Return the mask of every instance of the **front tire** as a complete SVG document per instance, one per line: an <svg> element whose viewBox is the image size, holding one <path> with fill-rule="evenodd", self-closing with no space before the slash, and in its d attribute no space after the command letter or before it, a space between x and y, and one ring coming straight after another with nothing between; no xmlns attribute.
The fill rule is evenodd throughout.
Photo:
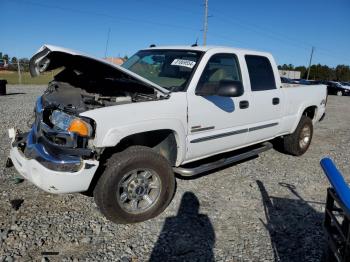
<svg viewBox="0 0 350 262"><path fill-rule="evenodd" d="M297 156L303 155L308 149L311 143L312 138L313 134L313 126L312 121L309 117L303 116L302 116L298 125L295 131L291 134L284 137L283 140L284 151L292 155Z"/></svg>
<svg viewBox="0 0 350 262"><path fill-rule="evenodd" d="M132 146L124 151L111 156L107 162L105 171L100 178L94 190L94 199L102 214L112 222L124 224L141 222L152 218L160 214L169 204L175 192L175 177L169 162L162 156L150 148L139 146Z"/></svg>

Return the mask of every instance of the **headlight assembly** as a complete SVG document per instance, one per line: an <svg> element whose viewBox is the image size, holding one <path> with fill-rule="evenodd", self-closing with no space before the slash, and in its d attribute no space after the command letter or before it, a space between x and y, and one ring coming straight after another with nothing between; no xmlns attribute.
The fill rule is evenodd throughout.
<svg viewBox="0 0 350 262"><path fill-rule="evenodd" d="M93 129L91 125L86 121L80 118L70 115L58 110L54 110L50 118L52 124L62 130L72 132L84 137L90 137L92 134Z"/></svg>
<svg viewBox="0 0 350 262"><path fill-rule="evenodd" d="M76 133L80 135L81 136L87 137L91 136L92 132L92 128L90 124L86 123L85 121L78 118L77 118L73 120L72 120L68 128L68 131Z"/></svg>

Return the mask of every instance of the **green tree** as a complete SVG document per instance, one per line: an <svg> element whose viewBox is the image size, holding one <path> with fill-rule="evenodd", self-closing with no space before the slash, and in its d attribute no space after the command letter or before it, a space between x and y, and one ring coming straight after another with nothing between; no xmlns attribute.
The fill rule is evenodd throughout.
<svg viewBox="0 0 350 262"><path fill-rule="evenodd" d="M301 78L305 78L306 77L305 75L307 70L305 66L298 66L294 68L295 71L299 71L300 72Z"/></svg>
<svg viewBox="0 0 350 262"><path fill-rule="evenodd" d="M11 63L12 64L16 64L17 62L17 57L12 57L11 60L10 64Z"/></svg>
<svg viewBox="0 0 350 262"><path fill-rule="evenodd" d="M9 57L8 54L4 54L2 58L7 62L9 61Z"/></svg>
<svg viewBox="0 0 350 262"><path fill-rule="evenodd" d="M19 61L21 69L21 70L25 71L29 71L29 59L27 58L20 58Z"/></svg>
<svg viewBox="0 0 350 262"><path fill-rule="evenodd" d="M349 66L345 65L338 65L335 69L335 76L337 81L347 81L349 80L350 68Z"/></svg>
<svg viewBox="0 0 350 262"><path fill-rule="evenodd" d="M334 68L330 67L326 65L316 64L312 65L311 64L309 79L316 80L324 80L328 81L332 80L339 81L350 81L350 66L348 65L338 65ZM280 66L279 64L278 69L283 70L292 70L299 71L301 74L301 78L306 79L308 70L308 68L304 66L296 66L284 64L285 65Z"/></svg>
<svg viewBox="0 0 350 262"><path fill-rule="evenodd" d="M13 71L17 71L18 70L17 61L16 63L12 63L12 59L11 58L11 63L8 64L8 66L7 70Z"/></svg>
<svg viewBox="0 0 350 262"><path fill-rule="evenodd" d="M326 65L320 65L318 72L318 80L327 80L327 81L335 79L334 78L334 70Z"/></svg>
<svg viewBox="0 0 350 262"><path fill-rule="evenodd" d="M283 70L293 70L294 69L293 65L289 64L290 65L284 64L283 64L281 68Z"/></svg>

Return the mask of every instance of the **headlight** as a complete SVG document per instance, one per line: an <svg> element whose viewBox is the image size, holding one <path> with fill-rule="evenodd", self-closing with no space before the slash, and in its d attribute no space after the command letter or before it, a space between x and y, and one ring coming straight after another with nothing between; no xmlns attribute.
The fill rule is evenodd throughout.
<svg viewBox="0 0 350 262"><path fill-rule="evenodd" d="M91 136L92 132L92 128L89 124L84 121L80 119L77 118L72 121L71 122L69 128L68 126L68 131L76 133L80 135L81 136Z"/></svg>
<svg viewBox="0 0 350 262"><path fill-rule="evenodd" d="M73 132L81 136L87 137L92 135L92 130L93 130L91 125L82 119L65 113L61 111L57 110L54 110L50 118L52 124L57 127L61 129L66 131Z"/></svg>

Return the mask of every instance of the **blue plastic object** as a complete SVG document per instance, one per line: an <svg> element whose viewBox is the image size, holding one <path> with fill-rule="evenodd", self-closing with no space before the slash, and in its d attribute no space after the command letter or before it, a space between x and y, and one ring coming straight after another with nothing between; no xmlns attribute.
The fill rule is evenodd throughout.
<svg viewBox="0 0 350 262"><path fill-rule="evenodd" d="M347 211L350 211L350 189L343 177L333 162L330 158L323 158L320 162L321 166L323 169L327 177L339 198L347 209Z"/></svg>

